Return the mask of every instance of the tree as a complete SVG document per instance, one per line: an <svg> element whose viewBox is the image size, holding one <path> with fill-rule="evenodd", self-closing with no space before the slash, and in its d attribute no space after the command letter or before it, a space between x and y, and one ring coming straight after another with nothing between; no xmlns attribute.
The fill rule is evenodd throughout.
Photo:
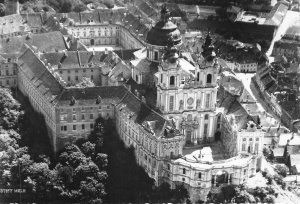
<svg viewBox="0 0 300 204"><path fill-rule="evenodd" d="M285 165L276 165L275 168L276 172L280 175L284 177L286 177L287 173L289 170Z"/></svg>
<svg viewBox="0 0 300 204"><path fill-rule="evenodd" d="M75 85L75 87L80 88L93 87L95 86L94 82L92 82L90 78L84 77L83 77L81 81Z"/></svg>
<svg viewBox="0 0 300 204"><path fill-rule="evenodd" d="M107 167L108 163L108 155L102 153L98 153L95 158L95 164L101 169L103 169Z"/></svg>
<svg viewBox="0 0 300 204"><path fill-rule="evenodd" d="M73 11L78 12L82 12L86 10L87 8L88 7L84 4L82 3L78 3L80 4L75 5Z"/></svg>
<svg viewBox="0 0 300 204"><path fill-rule="evenodd" d="M2 3L0 3L0 16L5 16L5 12L6 8L4 4Z"/></svg>
<svg viewBox="0 0 300 204"><path fill-rule="evenodd" d="M86 143L82 144L81 148L82 152L87 156L85 157L93 157L95 153L95 144L88 141L89 142L84 142Z"/></svg>

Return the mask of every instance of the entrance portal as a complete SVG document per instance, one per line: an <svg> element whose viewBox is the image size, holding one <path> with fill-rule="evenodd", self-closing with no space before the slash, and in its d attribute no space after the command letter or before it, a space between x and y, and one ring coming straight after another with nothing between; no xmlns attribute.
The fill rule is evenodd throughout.
<svg viewBox="0 0 300 204"><path fill-rule="evenodd" d="M91 39L90 42L91 45L94 45L95 44L95 40L93 39Z"/></svg>

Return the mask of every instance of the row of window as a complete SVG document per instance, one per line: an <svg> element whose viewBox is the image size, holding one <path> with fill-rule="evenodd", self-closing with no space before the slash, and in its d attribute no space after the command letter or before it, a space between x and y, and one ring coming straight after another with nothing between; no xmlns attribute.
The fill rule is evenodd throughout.
<svg viewBox="0 0 300 204"><path fill-rule="evenodd" d="M86 69L82 69L82 72L85 73L86 71ZM67 70L67 73L70 74L71 72L71 70ZM91 69L87 69L91 71L89 72L93 72L95 70ZM60 70L59 73L62 74L63 74L63 70ZM78 70L75 69L75 71L74 69L75 73L78 73ZM72 69L72 71L73 71L73 70Z"/></svg>
<svg viewBox="0 0 300 204"><path fill-rule="evenodd" d="M85 111L89 109L92 110L93 110L97 108L100 110L104 108L110 109L112 107L109 105L105 106L101 106L87 107L83 107L79 108L81 107L76 108L72 108L73 113L77 111L85 112ZM61 108L60 111L60 113L68 112L66 111L70 109L65 109Z"/></svg>
<svg viewBox="0 0 300 204"><path fill-rule="evenodd" d="M174 111L174 96L170 96L169 99L169 111ZM205 107L206 109L210 108L210 102L211 94L209 93L206 94ZM192 105L191 103L190 105Z"/></svg>
<svg viewBox="0 0 300 204"><path fill-rule="evenodd" d="M212 82L212 74L207 74L206 78L206 82L207 84L211 84ZM174 86L175 84L175 76L170 76L169 83L170 86ZM197 76L197 81L200 81L200 74L198 71ZM186 83L185 82L185 78L182 78L181 83L182 84ZM163 83L163 74L161 74L161 83Z"/></svg>
<svg viewBox="0 0 300 204"><path fill-rule="evenodd" d="M5 86L16 85L17 83L16 79L13 79L13 81L11 81L7 79L5 81L1 81L0 79L0 86Z"/></svg>
<svg viewBox="0 0 300 204"><path fill-rule="evenodd" d="M0 70L0 76L4 76L15 75L17 74L17 70L15 69L11 70L14 72L10 73L9 70L5 70L5 73L3 69L3 71ZM8 66L7 64L6 67Z"/></svg>
<svg viewBox="0 0 300 204"><path fill-rule="evenodd" d="M81 130L84 130L88 127L87 124L75 125L75 123L72 127L72 129L73 131L80 130L81 127ZM64 132L68 131L68 126L66 125L62 125L61 127L61 131ZM94 124L92 123L90 123L90 129L94 129Z"/></svg>
<svg viewBox="0 0 300 204"><path fill-rule="evenodd" d="M197 178L200 179L202 178L202 174L203 173L199 172L196 174L198 175ZM182 174L186 175L184 174L186 174L186 170L184 167L182 170ZM168 170L170 170L170 164L166 165L168 166Z"/></svg>

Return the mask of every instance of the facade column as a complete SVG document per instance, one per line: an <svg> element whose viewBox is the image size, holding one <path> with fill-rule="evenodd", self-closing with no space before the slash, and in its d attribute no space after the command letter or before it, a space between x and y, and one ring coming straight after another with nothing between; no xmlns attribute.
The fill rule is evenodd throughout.
<svg viewBox="0 0 300 204"><path fill-rule="evenodd" d="M228 182L226 183L230 184L230 182L231 174L228 174Z"/></svg>
<svg viewBox="0 0 300 204"><path fill-rule="evenodd" d="M211 139L214 135L213 136L214 128L214 117L215 116L211 115L209 117L209 136Z"/></svg>
<svg viewBox="0 0 300 204"><path fill-rule="evenodd" d="M202 114L200 115L199 126L199 133L198 137L199 139L203 139L203 135L204 123L204 115Z"/></svg>
<svg viewBox="0 0 300 204"><path fill-rule="evenodd" d="M214 182L213 186L216 186L216 177L218 176L214 175Z"/></svg>

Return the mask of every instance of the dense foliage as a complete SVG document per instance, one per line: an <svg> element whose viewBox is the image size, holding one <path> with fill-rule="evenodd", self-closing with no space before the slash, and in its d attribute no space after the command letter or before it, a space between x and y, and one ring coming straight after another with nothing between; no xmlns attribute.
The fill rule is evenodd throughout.
<svg viewBox="0 0 300 204"><path fill-rule="evenodd" d="M245 186L241 185L237 186L229 185L230 186L225 186L221 188L220 192L213 192L211 191L208 195L208 202L211 203L221 203L225 202L234 203L258 203L262 202L265 203L274 203L275 199L278 195L278 194L273 187L269 186L265 187L256 187L255 189L251 190L245 188Z"/></svg>
<svg viewBox="0 0 300 204"><path fill-rule="evenodd" d="M54 11L62 13L66 13L74 11L75 12L82 12L86 10L87 10L87 5L91 3L93 8L96 8L100 6L106 8L113 8L116 1L112 0L20 0L19 2L22 4L21 9L22 7L22 12L26 12L31 13L31 12L50 11Z"/></svg>

